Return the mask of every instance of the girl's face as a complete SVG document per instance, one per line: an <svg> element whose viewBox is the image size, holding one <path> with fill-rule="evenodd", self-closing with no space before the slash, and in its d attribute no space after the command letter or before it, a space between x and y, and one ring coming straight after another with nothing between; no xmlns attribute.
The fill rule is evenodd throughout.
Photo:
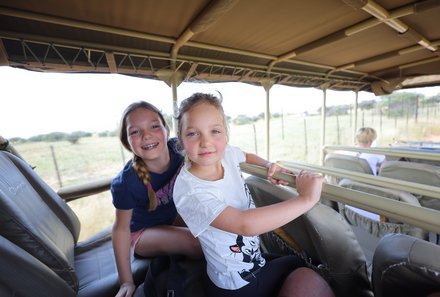
<svg viewBox="0 0 440 297"><path fill-rule="evenodd" d="M192 166L199 166L203 167L210 166L216 166L221 165L221 162L227 142L227 133L223 117L216 107L206 103L197 105L183 115L182 120L182 129L180 137L188 158L192 161Z"/></svg>
<svg viewBox="0 0 440 297"><path fill-rule="evenodd" d="M162 123L158 114L145 108L137 108L128 114L126 121L128 142L133 153L144 160L147 165L151 162L167 162L163 165L168 165L169 156L167 146L168 130Z"/></svg>

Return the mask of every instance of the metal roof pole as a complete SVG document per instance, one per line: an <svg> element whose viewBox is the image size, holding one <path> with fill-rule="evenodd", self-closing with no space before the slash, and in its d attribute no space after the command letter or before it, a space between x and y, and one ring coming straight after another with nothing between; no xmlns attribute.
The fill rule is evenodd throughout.
<svg viewBox="0 0 440 297"><path fill-rule="evenodd" d="M260 82L263 87L264 87L266 94L266 105L265 114L266 134L266 159L270 161L270 103L270 90L272 86L276 83L268 78L261 81Z"/></svg>
<svg viewBox="0 0 440 297"><path fill-rule="evenodd" d="M321 112L321 133L320 152L320 164L323 165L324 163L324 149L323 149L325 144L326 124L326 94L327 88L324 88L323 91L323 98Z"/></svg>
<svg viewBox="0 0 440 297"><path fill-rule="evenodd" d="M184 78L184 76L182 72L170 70L171 69L164 69L157 71L156 75L160 79L166 83L172 89L173 111L172 131L173 131L176 136L177 134L177 122L176 117L178 112L177 99L177 88L182 82Z"/></svg>
<svg viewBox="0 0 440 297"><path fill-rule="evenodd" d="M352 140L354 141L357 130L357 126L358 108L358 96L359 92L357 90L355 93L355 100L353 110L353 117L352 121L353 121L352 125L353 129L352 134Z"/></svg>

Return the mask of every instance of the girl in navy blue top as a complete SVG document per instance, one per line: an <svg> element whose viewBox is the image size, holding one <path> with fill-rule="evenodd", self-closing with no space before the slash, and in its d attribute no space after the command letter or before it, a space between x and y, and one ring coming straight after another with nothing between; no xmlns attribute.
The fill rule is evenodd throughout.
<svg viewBox="0 0 440 297"><path fill-rule="evenodd" d="M124 147L133 153L133 159L128 162L112 182L111 189L114 205L116 209L116 216L112 232L112 237L115 257L119 275L120 287L117 297L131 297L135 289L130 265L131 247L135 254L146 257L168 254L182 254L194 258L200 258L202 254L199 242L192 235L177 214L173 199L173 190L175 179L183 162L183 157L177 149L177 139L169 139L169 128L159 110L149 103L141 101L133 103L127 107L122 116L119 138Z"/></svg>

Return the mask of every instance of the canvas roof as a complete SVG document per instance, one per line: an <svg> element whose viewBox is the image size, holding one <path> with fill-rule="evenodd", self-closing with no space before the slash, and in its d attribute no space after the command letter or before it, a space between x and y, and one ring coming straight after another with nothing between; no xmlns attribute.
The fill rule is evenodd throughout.
<svg viewBox="0 0 440 297"><path fill-rule="evenodd" d="M0 64L40 71L117 73L170 81L239 81L255 84L274 83L291 86L324 88L337 90L370 91L380 95L389 93L396 89L418 86L438 85L440 81L440 0L410 1L386 0L315 0L303 1L281 0L94 0L0 0Z"/></svg>

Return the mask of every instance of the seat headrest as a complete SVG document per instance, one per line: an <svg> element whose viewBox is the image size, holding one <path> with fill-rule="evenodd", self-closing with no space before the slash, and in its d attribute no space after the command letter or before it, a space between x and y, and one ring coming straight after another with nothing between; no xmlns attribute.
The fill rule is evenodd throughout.
<svg viewBox="0 0 440 297"><path fill-rule="evenodd" d="M387 161L382 164L378 175L382 176L402 180L429 185L436 186L440 187L440 166L436 166L428 164L422 163L409 162L401 161Z"/></svg>
<svg viewBox="0 0 440 297"><path fill-rule="evenodd" d="M426 296L431 293L440 291L440 264L438 260L440 257L440 246L434 244L424 240L419 239L403 234L390 234L383 237L376 248L373 259L373 265L372 280L375 297L390 297L405 296L409 297Z"/></svg>
<svg viewBox="0 0 440 297"><path fill-rule="evenodd" d="M4 237L30 254L46 265L63 279L76 291L78 287L78 282L74 270L74 248L76 239L69 228L62 222L67 220L71 226L77 223L79 228L79 222L75 222L76 217L66 218L71 215L67 205L61 206L66 203L50 189L29 167L26 163L11 154L4 152L0 152L0 235ZM64 212L63 220L58 216ZM55 199L59 201L49 201Z"/></svg>
<svg viewBox="0 0 440 297"><path fill-rule="evenodd" d="M387 161L382 164L379 174L381 176L400 180L418 183L433 186L440 187L440 166L430 165L431 164L420 163L401 161ZM419 195L420 204L425 207L436 209L440 211L440 200L436 198L425 196Z"/></svg>
<svg viewBox="0 0 440 297"><path fill-rule="evenodd" d="M337 153L327 153L324 162L325 166L336 168L353 171L363 173L369 174L373 174L371 168L366 160L362 158L350 155L343 154Z"/></svg>

